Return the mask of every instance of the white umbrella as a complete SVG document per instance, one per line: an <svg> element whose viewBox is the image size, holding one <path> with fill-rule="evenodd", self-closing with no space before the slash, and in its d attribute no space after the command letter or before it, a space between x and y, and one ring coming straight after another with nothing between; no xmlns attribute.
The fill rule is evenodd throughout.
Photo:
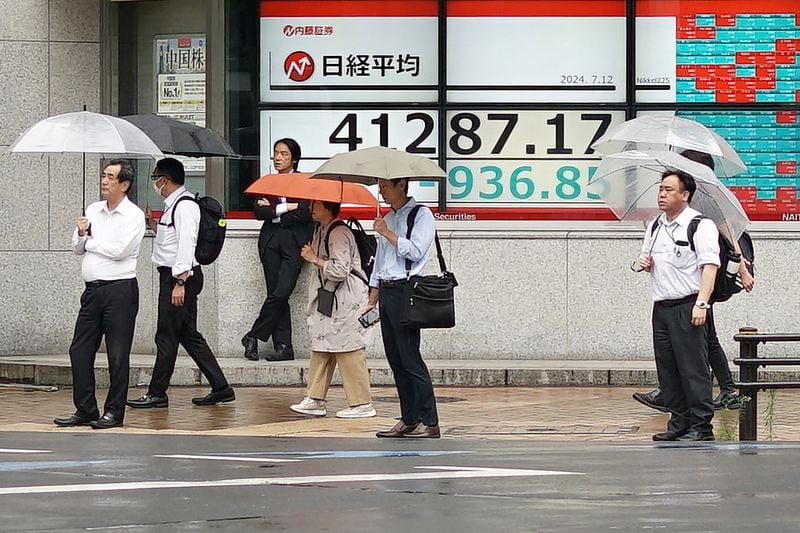
<svg viewBox="0 0 800 533"><path fill-rule="evenodd" d="M13 153L89 153L100 154L106 158L116 156L158 158L164 157L162 152L144 132L126 120L103 114L86 111L63 114L45 118L27 129L14 143L9 150ZM85 155L83 165L83 176L85 181ZM83 202L85 204L85 187Z"/></svg>
<svg viewBox="0 0 800 533"><path fill-rule="evenodd" d="M625 122L610 130L593 144L592 148L602 154L610 154L623 151L644 150L673 150L679 152L685 150L694 150L711 155L715 163L715 172L721 177L729 177L747 171L746 166L732 147L720 136L712 130L697 122L673 116L645 115Z"/></svg>
<svg viewBox="0 0 800 533"><path fill-rule="evenodd" d="M749 225L749 220L738 199L719 179L710 168L671 151L629 151L605 156L588 185L590 191L601 196L608 206L621 221L636 221L651 220L659 214L658 195L662 172L669 170L679 170L692 176L698 186L690 206L715 222L721 232L734 243Z"/></svg>

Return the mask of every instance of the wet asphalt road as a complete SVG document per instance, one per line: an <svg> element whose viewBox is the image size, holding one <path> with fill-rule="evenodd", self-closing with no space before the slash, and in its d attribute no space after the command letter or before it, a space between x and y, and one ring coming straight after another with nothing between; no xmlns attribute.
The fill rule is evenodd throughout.
<svg viewBox="0 0 800 533"><path fill-rule="evenodd" d="M800 445L790 443L749 445L735 444L671 445L444 440L437 441L183 436L115 435L99 433L1 433L0 438L0 531L349 531L414 532L561 531L580 532L615 531L800 531Z"/></svg>

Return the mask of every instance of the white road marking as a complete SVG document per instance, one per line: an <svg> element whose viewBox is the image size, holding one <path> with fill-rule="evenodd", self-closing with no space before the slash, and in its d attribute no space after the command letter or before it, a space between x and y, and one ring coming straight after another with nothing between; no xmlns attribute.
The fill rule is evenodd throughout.
<svg viewBox="0 0 800 533"><path fill-rule="evenodd" d="M60 485L0 487L0 495L94 492L105 492L139 490L252 486L275 485L300 485L320 483L369 482L384 481L456 479L477 478L550 476L567 475L584 475L577 472L495 468L439 466L416 467L425 470L433 470L426 472L368 474L257 478L232 479L201 481L166 481Z"/></svg>
<svg viewBox="0 0 800 533"><path fill-rule="evenodd" d="M34 454L53 453L49 450L41 450L19 449L12 449L0 448L0 453L19 454Z"/></svg>
<svg viewBox="0 0 800 533"><path fill-rule="evenodd" d="M198 459L205 460L228 461L256 462L265 463L263 462L276 463L287 463L302 462L302 459L287 459L267 458L251 457L229 456L201 455L171 454L173 455L155 455L152 457L162 458L185 459Z"/></svg>

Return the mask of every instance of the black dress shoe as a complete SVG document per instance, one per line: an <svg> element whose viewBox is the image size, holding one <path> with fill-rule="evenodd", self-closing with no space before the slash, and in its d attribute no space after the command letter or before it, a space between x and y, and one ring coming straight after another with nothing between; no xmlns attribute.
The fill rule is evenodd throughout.
<svg viewBox="0 0 800 533"><path fill-rule="evenodd" d="M213 391L203 397L192 398L192 404L203 406L208 405L214 405L218 403L227 403L235 400L235 395L234 390L230 387L216 392Z"/></svg>
<svg viewBox="0 0 800 533"><path fill-rule="evenodd" d="M91 427L94 429L106 429L116 427L120 427L123 425L121 420L115 418L113 414L109 413L105 413L104 415L97 420L90 423Z"/></svg>
<svg viewBox="0 0 800 533"><path fill-rule="evenodd" d="M438 425L434 426L426 426L422 424L419 424L416 429L403 436L406 438L435 438L437 439L441 437L440 430Z"/></svg>
<svg viewBox="0 0 800 533"><path fill-rule="evenodd" d="M673 441L677 440L682 436L687 433L688 430L668 430L661 433L654 434L651 439L658 442L663 441Z"/></svg>
<svg viewBox="0 0 800 533"><path fill-rule="evenodd" d="M277 346L276 351L274 355L267 355L265 359L272 362L294 360L294 352L292 347L288 345L282 343Z"/></svg>
<svg viewBox="0 0 800 533"><path fill-rule="evenodd" d="M723 390L712 402L715 410L719 410L724 408L731 409L739 409L741 406L741 398L739 392L735 390Z"/></svg>
<svg viewBox="0 0 800 533"><path fill-rule="evenodd" d="M66 427L85 426L89 425L94 422L92 419L77 415L78 414L74 414L67 417L63 417L54 419L54 424L61 427Z"/></svg>
<svg viewBox="0 0 800 533"><path fill-rule="evenodd" d="M154 396L149 394L145 394L139 398L133 400L129 400L126 402L129 407L142 409L147 408L167 408L169 403L168 396Z"/></svg>
<svg viewBox="0 0 800 533"><path fill-rule="evenodd" d="M643 393L637 392L632 395L633 399L650 408L655 409L661 412L668 413L668 410L664 404L660 389L656 389L647 393Z"/></svg>
<svg viewBox="0 0 800 533"><path fill-rule="evenodd" d="M691 430L678 438L677 441L715 441L715 437L713 433L714 432L706 431L703 432L695 430Z"/></svg>
<svg viewBox="0 0 800 533"><path fill-rule="evenodd" d="M258 342L257 338L253 337L248 334L242 337L241 342L245 349L244 356L247 360L256 361L259 359L258 350Z"/></svg>
<svg viewBox="0 0 800 533"><path fill-rule="evenodd" d="M403 437L407 435L417 429L420 424L406 425L401 419L394 427L389 430L379 431L375 434L379 438L398 438Z"/></svg>

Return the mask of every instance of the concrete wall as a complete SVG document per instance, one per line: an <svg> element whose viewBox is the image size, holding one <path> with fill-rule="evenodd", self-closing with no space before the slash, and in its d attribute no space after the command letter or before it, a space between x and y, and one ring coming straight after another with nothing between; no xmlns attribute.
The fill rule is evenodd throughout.
<svg viewBox="0 0 800 533"><path fill-rule="evenodd" d="M443 233L443 245L448 265L456 274L460 284L456 291L458 325L450 330L428 330L422 335L425 357L443 359L650 359L652 355L649 320L650 306L647 275L632 273L628 266L637 253L639 242L634 234L543 232L459 232ZM0 354L66 353L82 287L79 275L79 258L69 253L50 251L2 252L3 272L0 287L5 304L0 310L3 327L0 331ZM220 356L241 357L242 348L238 341L252 323L266 292L257 256L255 231L231 231L221 258L206 271L206 286L201 297L199 328ZM795 297L795 266L800 260L800 249L793 235L766 234L756 238L758 290L717 306L717 327L731 358L737 349L731 338L740 325L755 326L764 332L800 331L800 304ZM136 353L152 353L156 316L157 276L149 260L153 238L145 238L139 264L141 303L134 348ZM308 348L304 314L310 269L304 270L292 300L295 348L305 358ZM381 341L377 331L369 349L369 357L383 357ZM769 353L791 353L791 347L774 346Z"/></svg>
<svg viewBox="0 0 800 533"><path fill-rule="evenodd" d="M76 156L14 156L4 153L17 136L36 121L50 115L83 109L98 110L100 103L100 59L99 0L0 0L0 213L4 222L0 227L0 290L0 353L62 352L69 341L80 287L76 283L74 259L66 252L69 233L81 211L81 158ZM88 198L97 197L97 178L87 184ZM87 176L98 176L97 165L89 163Z"/></svg>

